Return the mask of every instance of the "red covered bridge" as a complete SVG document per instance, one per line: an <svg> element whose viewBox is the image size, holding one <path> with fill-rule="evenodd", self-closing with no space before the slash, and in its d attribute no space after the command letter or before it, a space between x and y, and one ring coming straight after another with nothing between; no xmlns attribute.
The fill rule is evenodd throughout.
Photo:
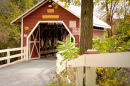
<svg viewBox="0 0 130 86"><path fill-rule="evenodd" d="M52 0L43 0L21 15L17 18L11 22L12 24L21 25L21 47L27 47L27 54L28 59L36 59L41 57L41 54L45 54L52 53L56 52L56 46L58 45L57 41L65 41L66 39L66 37L70 37L70 40L74 42L79 44L79 35L80 19L80 15L81 7L79 6L77 7L72 5L71 4L69 8L64 8L62 4L64 3L58 3L58 8L56 9L54 8L56 7L51 4L56 1ZM102 36L104 33L104 28L111 28L111 27L101 20L94 16L93 25L93 35ZM78 44L77 47L79 46Z"/></svg>

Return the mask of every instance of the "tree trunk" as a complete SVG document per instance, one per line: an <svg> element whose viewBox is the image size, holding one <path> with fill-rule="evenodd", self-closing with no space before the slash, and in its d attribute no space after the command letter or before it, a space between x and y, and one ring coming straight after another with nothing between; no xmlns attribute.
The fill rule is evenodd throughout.
<svg viewBox="0 0 130 86"><path fill-rule="evenodd" d="M84 54L84 52L88 49L92 49L92 45L93 31L93 0L82 0L81 5L81 21L80 36L80 54L79 52L80 55Z"/></svg>
<svg viewBox="0 0 130 86"><path fill-rule="evenodd" d="M110 23L110 15L108 6L108 2L106 0L106 19L107 19L106 21L109 25Z"/></svg>
<svg viewBox="0 0 130 86"><path fill-rule="evenodd" d="M106 1L106 20L107 24L111 25L110 24L110 15L109 11L108 4L107 0ZM108 37L111 37L111 33L110 35L111 30L109 29L107 29Z"/></svg>

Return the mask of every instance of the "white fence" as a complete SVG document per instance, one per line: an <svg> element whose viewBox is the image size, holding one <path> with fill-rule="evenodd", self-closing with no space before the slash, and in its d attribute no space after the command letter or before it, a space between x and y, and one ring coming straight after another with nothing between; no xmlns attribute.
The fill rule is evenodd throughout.
<svg viewBox="0 0 130 86"><path fill-rule="evenodd" d="M84 70L86 71L85 82L85 86L96 86L96 67L130 67L130 52L126 52L122 53L110 53L102 54L104 53L100 54L86 54L82 55L77 58L73 60L67 61L67 66L69 70L70 67L71 71L74 67L77 67L76 74L76 80L75 82L77 86L84 86L83 83L84 77L83 72L83 70L84 72L83 67L87 68Z"/></svg>
<svg viewBox="0 0 130 86"><path fill-rule="evenodd" d="M8 49L0 50L0 54L3 53L7 53L7 56L5 57L0 57L0 61L7 60L7 64L0 65L0 68L6 66L17 63L18 62L20 62L26 60L26 47L22 47L24 48L16 48ZM21 53L20 54L10 55L11 50L12 51L21 51ZM16 57L21 57L21 59L13 62L10 61L11 58L18 58Z"/></svg>

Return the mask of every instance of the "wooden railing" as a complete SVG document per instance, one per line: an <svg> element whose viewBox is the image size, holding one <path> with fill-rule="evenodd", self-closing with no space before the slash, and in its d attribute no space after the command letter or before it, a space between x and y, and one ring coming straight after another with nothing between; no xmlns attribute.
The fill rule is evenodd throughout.
<svg viewBox="0 0 130 86"><path fill-rule="evenodd" d="M130 52L124 52L122 53L110 53L102 54L104 53L98 54L86 54L82 55L77 58L73 60L67 61L67 65L68 73L70 68L71 71L70 72L74 72L72 71L74 69L72 68L77 68L76 71L76 78L75 82L77 86L96 86L96 67L130 67ZM69 79L71 80L72 77L73 79L73 74ZM84 77L84 71L85 73L85 80ZM83 81L84 80L86 81ZM84 82L86 83L83 83Z"/></svg>
<svg viewBox="0 0 130 86"><path fill-rule="evenodd" d="M0 50L0 54L5 53L6 53L6 56L4 57L0 57L0 61L7 60L7 63L2 65L0 65L0 68L3 67L14 64L18 62L20 62L26 60L26 47L22 47L24 48L16 48L8 49ZM10 55L11 50L12 51L21 51L21 53L20 54ZM16 57L20 57L20 59L16 61L13 62L9 61L13 58L18 58Z"/></svg>

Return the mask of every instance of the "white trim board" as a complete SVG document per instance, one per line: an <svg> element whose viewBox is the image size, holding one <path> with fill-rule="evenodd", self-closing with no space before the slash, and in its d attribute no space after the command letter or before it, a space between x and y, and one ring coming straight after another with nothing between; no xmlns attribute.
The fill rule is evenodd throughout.
<svg viewBox="0 0 130 86"><path fill-rule="evenodd" d="M23 46L23 18L21 18L21 49ZM23 50L21 50L21 53L23 53Z"/></svg>
<svg viewBox="0 0 130 86"><path fill-rule="evenodd" d="M38 26L39 34L39 51L40 53L40 25ZM41 55L39 53L39 60L41 57Z"/></svg>
<svg viewBox="0 0 130 86"><path fill-rule="evenodd" d="M23 47L23 18L21 18L21 47Z"/></svg>

